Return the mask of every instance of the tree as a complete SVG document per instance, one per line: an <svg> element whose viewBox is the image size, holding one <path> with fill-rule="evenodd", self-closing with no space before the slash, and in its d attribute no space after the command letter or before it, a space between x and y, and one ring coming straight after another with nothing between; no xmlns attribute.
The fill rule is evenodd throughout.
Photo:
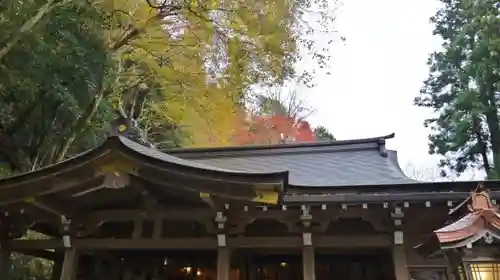
<svg viewBox="0 0 500 280"><path fill-rule="evenodd" d="M265 95L257 95L253 111L251 111L251 115L238 132L236 136L236 143L241 145L250 144L275 144L291 142L298 142L335 141L334 137L324 126L319 126L313 130L309 123L305 119L314 111L308 107L303 99L299 98L298 94L294 90L284 94L281 88L276 88Z"/></svg>
<svg viewBox="0 0 500 280"><path fill-rule="evenodd" d="M227 145L233 141L234 131L245 115L244 101L252 87L279 84L288 79L299 79L292 66L299 58L297 45L312 41L297 36L311 28L301 28L303 14L314 4L311 0L297 1L179 1L166 5L160 10L153 9L142 1L117 0L91 1L56 1L40 0L24 2L8 0L1 10L0 24L3 30L0 36L1 59L0 98L0 111L2 118L0 128L2 156L13 170L22 172L60 161L68 156L94 146L105 135L106 125L116 114L136 120L146 136L161 147ZM85 11L81 16L74 14L77 10ZM325 56L318 55L319 60L324 62ZM52 75L59 72L66 75Z"/></svg>
<svg viewBox="0 0 500 280"><path fill-rule="evenodd" d="M0 45L0 62L21 40L24 36L33 31L38 24L54 9L60 5L65 3L65 1L48 0L43 3L41 3L39 7L27 18L19 17L23 19L23 21L21 25L18 29L12 30L14 32L3 34L8 36L6 36ZM12 8L12 2L9 2L6 0L3 7L8 7ZM23 3L17 2L18 6L17 7L28 4L29 5L33 5L33 2L29 3ZM9 19L2 18L2 23L11 21L13 19ZM38 6L37 2L34 3Z"/></svg>
<svg viewBox="0 0 500 280"><path fill-rule="evenodd" d="M314 50L310 38L299 38L300 33L312 31L310 27L303 26L303 16L309 8L328 1L303 0L299 1L278 0L228 1L171 1L159 10L150 8L144 1L114 0L93 1L49 0L17 1L5 0L0 7L0 143L0 155L9 165L9 170L0 170L4 175L28 171L58 162L69 156L93 147L104 137L109 122L119 115L138 123L145 137L162 146L207 146L226 145L234 140L234 131L247 113L244 104L253 86L272 86L294 78L311 86L311 74L295 73L294 65L300 58L298 45L303 45L322 65L326 64L325 50ZM39 269L38 261L27 266L25 257L16 258L17 279L42 279L49 273L45 264ZM30 269L21 272L19 266Z"/></svg>
<svg viewBox="0 0 500 280"><path fill-rule="evenodd" d="M334 136L330 133L326 127L322 126L319 126L314 129L314 131L315 137L317 141L326 141L326 142L330 141L334 141L336 140Z"/></svg>
<svg viewBox="0 0 500 280"><path fill-rule="evenodd" d="M290 118L297 122L303 120L312 114L313 110L308 106L306 104L304 100L299 97L296 91L291 90L284 94L284 91L280 88L274 88L265 95L256 95L256 110L252 113L255 115L281 116Z"/></svg>
<svg viewBox="0 0 500 280"><path fill-rule="evenodd" d="M112 90L102 90L108 95L96 94L93 104L98 104L102 98L110 98L117 104L120 115L137 119L147 136L156 138L163 143L173 131L169 128L175 127L184 137L180 144L186 146L217 146L230 144L233 140L233 132L241 121L244 100L253 85L267 86L282 83L288 79L296 79L311 84L306 74L295 74L293 65L300 59L297 43L306 46L320 64L324 64L327 58L324 50L314 50L311 39L302 39L297 36L304 32L309 32L313 29L303 25L303 16L307 9L315 6L317 18L324 21L319 25L325 27L333 18L317 5L328 1L289 1L285 0L271 1L186 1L166 2L159 11L152 10L142 2L138 4L128 0L106 0L101 2L103 8L113 19L109 30L112 40L109 44L114 55L118 59L119 71ZM60 160L67 154L68 148L90 119L96 107L92 105L75 125L74 133L68 137L55 159ZM165 127L163 134L158 127ZM131 111L126 108L142 108Z"/></svg>
<svg viewBox="0 0 500 280"><path fill-rule="evenodd" d="M276 115L278 116L251 116L249 120L242 126L235 136L235 141L238 145L261 144L271 144L294 143L315 142L314 134L308 122L303 120L297 122L290 117Z"/></svg>
<svg viewBox="0 0 500 280"><path fill-rule="evenodd" d="M484 168L490 179L498 177L500 173L500 124L498 114L498 95L500 76L499 68L500 58L500 52L498 48L500 41L500 31L498 27L500 23L499 10L500 2L491 0L479 1L472 1L442 0L443 6L431 20L435 25L434 33L442 37L443 41L443 50L433 53L429 60L430 73L422 88L420 96L415 99L415 105L431 108L436 112L437 117L426 120L425 125L431 129L429 149L431 153L446 156L441 164L460 174L469 167L479 167Z"/></svg>
<svg viewBox="0 0 500 280"><path fill-rule="evenodd" d="M35 28L23 36L22 40L11 47L0 63L0 154L13 170L20 172L31 170L53 162L58 153L57 148L64 139L71 134L73 124L84 112L83 108L90 106L95 90L101 88L105 80L111 63L101 35L102 13L89 1L77 1L58 6ZM25 21L39 9L44 1L9 1L1 13L0 27L4 30L0 35L0 42L9 41L18 25ZM105 106L99 106L100 110L93 120L92 125L87 127L87 133L78 139L74 146L81 150L94 146L104 134L102 131L107 111Z"/></svg>
<svg viewBox="0 0 500 280"><path fill-rule="evenodd" d="M411 178L418 181L429 182L451 181L455 181L457 178L454 174L450 174L444 169L437 166L431 167L417 166L412 164L408 164L404 169L405 173Z"/></svg>
<svg viewBox="0 0 500 280"><path fill-rule="evenodd" d="M300 99L294 90L283 96L283 90L279 90L271 91L266 95L257 95L255 107L248 119L242 126L236 136L236 143L241 145L250 144L274 144L294 142L301 143L305 142L328 141L334 140L334 137L323 127L319 127L313 130L309 123L305 120L313 111L305 104L304 100Z"/></svg>

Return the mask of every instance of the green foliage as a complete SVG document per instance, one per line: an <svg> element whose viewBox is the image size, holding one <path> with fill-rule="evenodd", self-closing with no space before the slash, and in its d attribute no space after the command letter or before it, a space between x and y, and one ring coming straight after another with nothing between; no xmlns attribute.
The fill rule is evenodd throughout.
<svg viewBox="0 0 500 280"><path fill-rule="evenodd" d="M228 1L178 1L159 10L153 9L143 1L117 0L90 1L54 0L37 0L23 1L7 0L2 2L0 13L0 121L0 161L8 163L10 171L23 172L56 162L96 145L104 137L107 123L118 115L136 120L147 138L162 148L183 145L192 146L231 145L234 132L246 115L243 105L251 92L252 86L273 86L294 78L310 85L312 74L294 73L294 66L301 58L298 50L311 54L321 66L326 64L326 49L314 49L310 35L313 29L325 31L332 19L329 1L320 0ZM311 11L319 21L314 26L305 24L304 18Z"/></svg>
<svg viewBox="0 0 500 280"><path fill-rule="evenodd" d="M17 253L13 253L11 256L11 272L9 280L47 280L51 279L52 274L53 262L45 259ZM40 233L33 231L28 231L26 235L23 239L44 239L48 237Z"/></svg>
<svg viewBox="0 0 500 280"><path fill-rule="evenodd" d="M12 253L11 260L12 265L10 279L8 280L47 280L51 279L52 272L53 262L44 259L16 253Z"/></svg>
<svg viewBox="0 0 500 280"><path fill-rule="evenodd" d="M95 90L101 87L104 82L110 65L108 55L100 35L101 20L102 15L96 7L85 1L78 1L78 3L69 3L52 10L50 17L46 17L44 22L23 37L22 41L10 50L3 60L0 69L0 126L1 156L17 170L26 171L55 161L61 141L71 133L71 125L91 102ZM8 41L14 34L9 34L9 30L16 30L15 26L27 20L43 3L39 1L8 1L6 9L2 11L0 42ZM104 103L92 126L87 127L88 133L74 144L75 151L93 147L103 134L102 123L106 118L106 109Z"/></svg>
<svg viewBox="0 0 500 280"><path fill-rule="evenodd" d="M479 1L472 1L442 0L443 6L431 20L435 25L434 33L442 37L443 41L443 50L432 54L429 60L430 73L422 88L420 96L415 99L416 105L433 109L437 117L426 120L425 125L431 128L430 143L430 153L446 156L441 164L460 174L468 167L483 167L490 178L497 177L500 169L500 131L498 115L498 95L500 76L500 46L499 12L500 2L491 0Z"/></svg>
<svg viewBox="0 0 500 280"><path fill-rule="evenodd" d="M310 32L317 30L327 31L333 16L327 8L330 2L326 0L262 0L240 1L234 0L178 1L160 10L150 8L144 0L78 0L1 0L0 6L0 120L0 177L28 171L59 162L67 157L94 147L105 137L109 122L119 116L137 121L143 136L162 148L181 146L216 146L232 144L234 133L247 113L243 104L250 96L252 87L281 85L288 80L297 80L309 86L314 84L312 72L295 73L294 65L302 59L299 51L301 47L324 68L328 58L326 49L315 49ZM13 262L13 279L48 279L51 265L46 261L15 254ZM314 26L304 25L304 16L310 9L320 21Z"/></svg>
<svg viewBox="0 0 500 280"><path fill-rule="evenodd" d="M322 126L319 126L314 129L314 133L317 140L318 141L323 141L327 142L330 141L334 141L336 140L334 136L330 133L326 127Z"/></svg>

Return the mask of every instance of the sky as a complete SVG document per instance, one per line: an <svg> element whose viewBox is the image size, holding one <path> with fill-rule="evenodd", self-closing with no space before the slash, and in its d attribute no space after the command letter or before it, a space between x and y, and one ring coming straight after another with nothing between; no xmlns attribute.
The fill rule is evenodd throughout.
<svg viewBox="0 0 500 280"><path fill-rule="evenodd" d="M440 39L432 35L433 26L428 20L438 10L439 0L345 0L339 10L335 27L346 39L345 43L338 42L331 47L330 75L322 74L318 77L318 85L312 89L300 89L301 94L315 111L309 120L313 125L324 125L338 140L372 137L385 135L395 132L396 138L388 141L388 148L398 150L400 165L404 169L410 165L417 168L434 168L439 159L428 154L428 130L423 127L423 121L433 113L413 105L413 98L417 96L428 73L427 61L429 54L440 48Z"/></svg>

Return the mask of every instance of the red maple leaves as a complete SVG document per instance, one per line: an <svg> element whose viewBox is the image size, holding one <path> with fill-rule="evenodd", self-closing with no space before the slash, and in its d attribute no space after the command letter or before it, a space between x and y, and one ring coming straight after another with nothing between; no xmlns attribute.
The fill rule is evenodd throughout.
<svg viewBox="0 0 500 280"><path fill-rule="evenodd" d="M315 142L316 140L313 130L307 121L301 120L296 120L291 117L276 115L272 116L253 116L246 120L241 130L238 131L235 136L235 141L238 145L261 144L275 144L300 142Z"/></svg>

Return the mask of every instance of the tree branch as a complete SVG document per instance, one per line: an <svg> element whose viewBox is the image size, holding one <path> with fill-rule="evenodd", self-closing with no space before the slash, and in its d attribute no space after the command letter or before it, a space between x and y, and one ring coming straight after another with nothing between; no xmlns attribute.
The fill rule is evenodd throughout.
<svg viewBox="0 0 500 280"><path fill-rule="evenodd" d="M0 49L0 61L2 61L5 56L12 50L12 48L16 46L22 38L34 28L39 21L43 19L43 17L53 10L57 6L56 3L59 0L48 0L38 11L35 15L25 22L12 38L7 42L7 44Z"/></svg>

